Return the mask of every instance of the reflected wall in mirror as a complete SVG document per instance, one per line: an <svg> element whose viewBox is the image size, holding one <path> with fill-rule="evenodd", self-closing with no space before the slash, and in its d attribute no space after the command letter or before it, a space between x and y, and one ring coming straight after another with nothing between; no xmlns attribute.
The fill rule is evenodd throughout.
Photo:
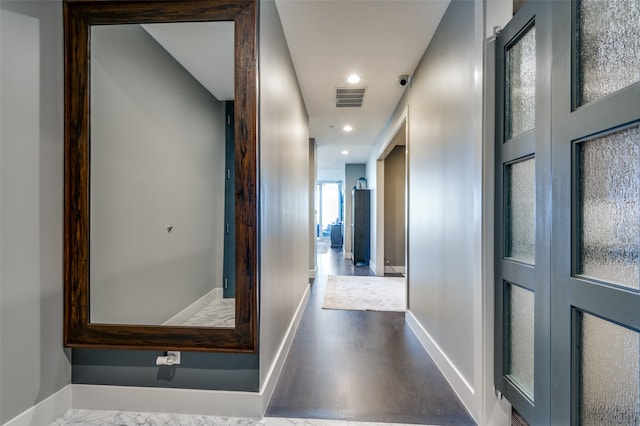
<svg viewBox="0 0 640 426"><path fill-rule="evenodd" d="M128 0L112 2L65 0L65 345L69 347L256 352L257 346L257 251L256 28L257 2L242 0L197 0L178 2Z"/></svg>
<svg viewBox="0 0 640 426"><path fill-rule="evenodd" d="M233 111L234 23L212 22L106 25L91 25L90 112L90 207L90 319L91 323L235 327L233 278L229 271L234 265L224 261L233 235L229 225L235 216L231 206L225 204L225 192L233 193L233 154L227 166L225 150L233 151Z"/></svg>

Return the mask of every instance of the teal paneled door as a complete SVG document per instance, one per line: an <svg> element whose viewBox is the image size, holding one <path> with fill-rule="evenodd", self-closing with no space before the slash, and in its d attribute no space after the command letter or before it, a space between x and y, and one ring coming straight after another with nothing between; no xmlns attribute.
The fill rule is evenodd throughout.
<svg viewBox="0 0 640 426"><path fill-rule="evenodd" d="M550 2L530 1L524 5L513 19L499 34L496 41L496 120L496 262L495 266L496 322L496 344L495 385L526 419L537 424L549 423L550 385L549 376L542 373L549 370L550 268L549 260L550 222L550 96L551 41Z"/></svg>
<svg viewBox="0 0 640 426"><path fill-rule="evenodd" d="M640 0L576 0L571 2L553 2L552 134L553 212L552 264L551 277L552 290L551 345L552 408L551 419L555 424L593 425L640 424L640 129Z"/></svg>
<svg viewBox="0 0 640 426"><path fill-rule="evenodd" d="M640 4L640 0L576 0L572 1L528 1L497 37L496 240L496 386L531 424L640 424Z"/></svg>

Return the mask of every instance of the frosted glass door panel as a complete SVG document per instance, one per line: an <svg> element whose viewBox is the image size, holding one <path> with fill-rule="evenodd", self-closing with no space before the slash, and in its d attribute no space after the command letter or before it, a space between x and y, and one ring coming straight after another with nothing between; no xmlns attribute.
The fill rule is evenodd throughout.
<svg viewBox="0 0 640 426"><path fill-rule="evenodd" d="M640 81L640 0L580 0L576 2L577 8L576 32L577 48L576 56L578 79L577 91L578 97L578 107Z"/></svg>
<svg viewBox="0 0 640 426"><path fill-rule="evenodd" d="M535 27L531 27L506 52L506 63L505 114L505 140L508 140L534 128L535 122L536 49L535 32Z"/></svg>
<svg viewBox="0 0 640 426"><path fill-rule="evenodd" d="M534 393L534 293L515 285L507 284L507 326L506 335L508 339L507 344L506 376L532 400Z"/></svg>
<svg viewBox="0 0 640 426"><path fill-rule="evenodd" d="M506 198L507 202L506 217L506 257L534 265L535 255L535 159L531 158L507 166L505 175L506 181Z"/></svg>
<svg viewBox="0 0 640 426"><path fill-rule="evenodd" d="M614 425L640 425L640 372L639 368L640 352L639 347L640 335L636 332L586 313L581 313L581 334L580 397L580 424L597 426Z"/></svg>
<svg viewBox="0 0 640 426"><path fill-rule="evenodd" d="M578 274L640 290L640 127L636 126L578 144L578 209L579 219Z"/></svg>

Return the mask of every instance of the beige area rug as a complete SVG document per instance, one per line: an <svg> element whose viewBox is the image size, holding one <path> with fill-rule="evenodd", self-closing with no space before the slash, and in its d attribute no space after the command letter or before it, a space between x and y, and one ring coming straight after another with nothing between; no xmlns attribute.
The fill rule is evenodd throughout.
<svg viewBox="0 0 640 426"><path fill-rule="evenodd" d="M323 309L350 310L389 311L396 311L401 312L406 310L406 282L404 277L351 276L329 275L327 281L324 300Z"/></svg>

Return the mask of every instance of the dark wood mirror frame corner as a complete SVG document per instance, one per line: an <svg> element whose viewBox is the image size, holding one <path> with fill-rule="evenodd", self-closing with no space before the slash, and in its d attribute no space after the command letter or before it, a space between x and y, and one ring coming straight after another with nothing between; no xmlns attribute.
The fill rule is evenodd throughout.
<svg viewBox="0 0 640 426"><path fill-rule="evenodd" d="M185 0L181 1L101 0L64 0L64 62L65 66L64 207L64 346L74 348L99 348L145 350L167 350L256 353L258 345L258 301L257 296L258 264L257 123L257 27L258 5L257 0ZM90 131L89 126L89 62L90 54L89 43L90 25L101 25L137 23L198 22L204 21L235 21L235 158L236 248L236 283L235 328L206 328L200 327L99 324L90 322L89 289L89 216Z"/></svg>

